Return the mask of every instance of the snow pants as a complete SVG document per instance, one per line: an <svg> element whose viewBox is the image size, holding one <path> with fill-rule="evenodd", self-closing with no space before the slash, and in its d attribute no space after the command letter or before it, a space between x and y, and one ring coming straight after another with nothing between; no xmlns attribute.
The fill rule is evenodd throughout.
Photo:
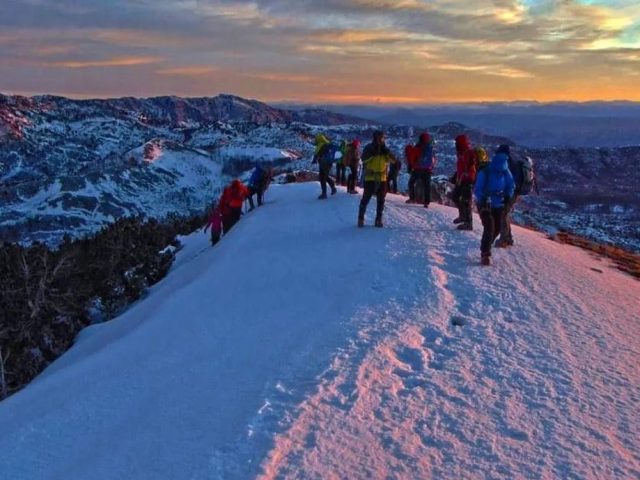
<svg viewBox="0 0 640 480"><path fill-rule="evenodd" d="M414 170L411 174L408 187L409 187L409 199L416 201L415 186L416 182L421 182L423 186L424 196L424 205L429 205L431 201L431 172L425 171L418 171Z"/></svg>
<svg viewBox="0 0 640 480"><path fill-rule="evenodd" d="M212 246L215 245L219 242L221 234L221 232L213 229L211 229L211 244Z"/></svg>
<svg viewBox="0 0 640 480"><path fill-rule="evenodd" d="M502 222L500 233L500 241L512 245L514 243L512 234L511 229L512 213L518 198L517 196L516 196L507 203L504 207L503 217Z"/></svg>
<svg viewBox="0 0 640 480"><path fill-rule="evenodd" d="M388 176L387 185L387 191L394 194L397 194L398 190L397 183L398 173L400 173L396 170L394 171L390 171Z"/></svg>
<svg viewBox="0 0 640 480"><path fill-rule="evenodd" d="M224 214L222 219L223 227L223 233L226 235L234 225L238 222L242 214L242 210L241 206L236 208L230 208L228 213L225 216Z"/></svg>
<svg viewBox="0 0 640 480"><path fill-rule="evenodd" d="M327 164L321 163L319 167L319 178L321 186L322 194L326 196L327 190L327 183L328 183L332 191L335 190L335 184L333 180L329 175L331 168L331 164Z"/></svg>
<svg viewBox="0 0 640 480"><path fill-rule="evenodd" d="M249 194L248 199L250 206L251 210L255 208L255 205L253 199L253 195L257 195L257 202L259 207L263 204L263 200L264 190L262 187L250 187L249 190Z"/></svg>
<svg viewBox="0 0 640 480"><path fill-rule="evenodd" d="M382 219L382 218L387 190L387 185L386 181L366 181L365 179L363 196L360 203L358 218L364 218L368 204L375 193L377 201L376 210L376 219Z"/></svg>
<svg viewBox="0 0 640 480"><path fill-rule="evenodd" d="M357 167L349 166L349 174L347 180L347 191L350 192L355 192L357 179Z"/></svg>
<svg viewBox="0 0 640 480"><path fill-rule="evenodd" d="M346 168L342 162L338 163L336 163L336 183L339 185L346 185Z"/></svg>
<svg viewBox="0 0 640 480"><path fill-rule="evenodd" d="M493 243L501 231L501 227L504 213L504 207L494 208L480 209L480 215L483 227L483 233L481 243L481 254L483 257L490 256Z"/></svg>
<svg viewBox="0 0 640 480"><path fill-rule="evenodd" d="M473 220L472 211L472 206L473 184L469 183L464 183L456 186L452 194L452 200L458 209L460 218L464 224L472 225Z"/></svg>

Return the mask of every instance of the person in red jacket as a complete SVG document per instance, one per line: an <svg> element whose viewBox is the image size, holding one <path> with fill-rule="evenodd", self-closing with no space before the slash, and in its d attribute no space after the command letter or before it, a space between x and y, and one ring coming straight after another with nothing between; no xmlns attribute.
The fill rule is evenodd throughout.
<svg viewBox="0 0 640 480"><path fill-rule="evenodd" d="M473 230L472 204L473 192L473 188L476 178L476 165L475 152L471 147L471 143L466 135L458 135L455 140L457 157L456 172L453 178L455 181L455 187L452 195L452 199L458 208L459 215L453 222L458 225L458 230Z"/></svg>
<svg viewBox="0 0 640 480"><path fill-rule="evenodd" d="M415 186L416 177L416 173L415 168L417 160L417 156L418 152L413 144L406 145L404 150L407 167L407 172L410 174L409 185ZM416 203L415 198L415 188L409 188L409 198L405 203Z"/></svg>
<svg viewBox="0 0 640 480"><path fill-rule="evenodd" d="M226 235L231 228L238 222L242 213L242 205L250 193L247 187L239 180L235 179L223 192L219 203L222 217L223 233Z"/></svg>

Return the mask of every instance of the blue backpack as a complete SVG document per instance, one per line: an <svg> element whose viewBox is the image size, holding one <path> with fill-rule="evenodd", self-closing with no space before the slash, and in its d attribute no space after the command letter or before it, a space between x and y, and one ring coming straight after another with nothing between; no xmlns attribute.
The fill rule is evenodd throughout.
<svg viewBox="0 0 640 480"><path fill-rule="evenodd" d="M252 174L249 180L249 185L255 186L259 185L263 178L265 173L263 169L259 166L257 166L252 173Z"/></svg>
<svg viewBox="0 0 640 480"><path fill-rule="evenodd" d="M321 156L321 160L326 163L332 164L342 158L342 155L340 146L332 142L331 142L325 146L322 151Z"/></svg>
<svg viewBox="0 0 640 480"><path fill-rule="evenodd" d="M424 149L423 148L417 163L417 168L421 170L425 170L432 171L434 166L434 155L433 142L429 142Z"/></svg>

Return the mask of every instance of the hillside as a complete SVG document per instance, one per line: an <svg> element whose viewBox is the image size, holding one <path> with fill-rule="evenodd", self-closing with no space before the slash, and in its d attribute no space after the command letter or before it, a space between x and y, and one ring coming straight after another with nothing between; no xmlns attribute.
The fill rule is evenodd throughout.
<svg viewBox="0 0 640 480"><path fill-rule="evenodd" d="M495 266L479 267L479 230L466 234L452 229L453 208L407 206L401 197L389 196L384 229L354 228L358 198L341 192L325 202L317 201L317 183L271 187L265 206L249 213L219 245L211 249L202 233L188 237L170 274L117 320L84 329L74 347L26 388L0 404L0 477L22 479L189 479L300 478L484 478L507 479L542 478L620 479L640 478L640 375L636 366L640 353L640 283L581 250L548 241L539 233L515 228L516 247L495 253ZM367 223L371 225L373 212L370 204Z"/></svg>

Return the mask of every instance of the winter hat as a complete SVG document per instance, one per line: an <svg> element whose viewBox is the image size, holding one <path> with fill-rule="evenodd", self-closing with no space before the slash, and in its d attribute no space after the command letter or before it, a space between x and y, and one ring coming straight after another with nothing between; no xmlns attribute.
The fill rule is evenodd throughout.
<svg viewBox="0 0 640 480"><path fill-rule="evenodd" d="M361 144L360 140L358 139L354 139L351 143L353 147L358 148Z"/></svg>
<svg viewBox="0 0 640 480"><path fill-rule="evenodd" d="M425 133L420 134L419 139L420 143L424 143L422 144L428 143L431 141L431 137L428 132L423 132Z"/></svg>
<svg viewBox="0 0 640 480"><path fill-rule="evenodd" d="M384 132L381 130L377 130L373 132L373 139L379 138L384 136Z"/></svg>

